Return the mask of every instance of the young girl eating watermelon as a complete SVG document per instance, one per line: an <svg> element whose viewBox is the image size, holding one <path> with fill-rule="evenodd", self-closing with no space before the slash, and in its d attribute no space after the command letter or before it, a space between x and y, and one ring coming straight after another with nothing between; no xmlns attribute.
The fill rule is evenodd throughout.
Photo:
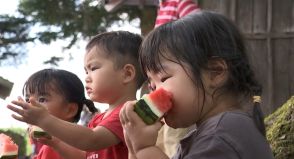
<svg viewBox="0 0 294 159"><path fill-rule="evenodd" d="M139 59L142 67L148 79L151 90L154 91L163 88L172 94L172 107L164 116L164 120L166 124L174 128L185 128L197 123L197 129L191 132L184 138L180 142L177 153L172 158L198 159L247 159L260 158L273 159L273 155L265 137L265 130L262 113L259 106L261 91L261 87L254 77L253 72L249 63L242 38L239 32L232 22L222 15L213 12L201 11L201 12L189 15L181 19L162 25L150 32L144 40L142 45ZM131 101L126 103L120 113L120 119L124 129L125 137L128 147L134 158L143 159L158 158L163 159L169 157L155 145L158 132L163 122L156 122L150 125L144 123L142 119L133 111L137 101Z"/></svg>

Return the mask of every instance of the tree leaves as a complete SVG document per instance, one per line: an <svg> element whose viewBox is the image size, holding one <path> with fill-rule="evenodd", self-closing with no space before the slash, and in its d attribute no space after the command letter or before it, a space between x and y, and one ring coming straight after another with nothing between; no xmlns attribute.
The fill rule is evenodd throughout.
<svg viewBox="0 0 294 159"><path fill-rule="evenodd" d="M17 16L0 15L0 66L7 59L10 57L18 58L26 54L25 48L27 43L39 41L44 44L49 44L54 41L59 40L67 40L68 44L64 48L68 49L77 44L75 43L80 39L88 40L92 36L105 31L114 24L123 21L132 21L132 20L140 17L142 11L137 7L123 7L115 12L111 13L106 12L102 3L93 3L98 1L96 0L21 0L19 4ZM58 64L57 61L61 61L62 59L52 61L54 66ZM51 63L49 59L46 63ZM120 16L125 15L127 16Z"/></svg>

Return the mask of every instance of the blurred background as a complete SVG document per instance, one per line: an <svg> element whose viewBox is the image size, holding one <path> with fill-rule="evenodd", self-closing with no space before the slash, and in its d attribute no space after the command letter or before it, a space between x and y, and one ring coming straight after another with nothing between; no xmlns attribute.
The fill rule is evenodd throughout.
<svg viewBox="0 0 294 159"><path fill-rule="evenodd" d="M101 32L113 30L126 30L144 35L153 29L159 2L158 0L8 0L10 1L0 0L0 120L0 130L25 136L26 125L16 121L10 117L11 112L6 109L6 103L12 98L21 95L22 87L26 79L33 73L44 68L59 68L68 70L76 74L84 81L83 59L86 43L91 37ZM257 77L262 83L264 90L262 96L262 110L266 116L272 113L280 107L294 95L294 0L289 0L193 0L199 5L201 9L207 9L222 13L234 21L243 33L248 46L249 57L252 62ZM104 104L96 103L97 107L102 111L106 110ZM27 154L30 150L22 150Z"/></svg>

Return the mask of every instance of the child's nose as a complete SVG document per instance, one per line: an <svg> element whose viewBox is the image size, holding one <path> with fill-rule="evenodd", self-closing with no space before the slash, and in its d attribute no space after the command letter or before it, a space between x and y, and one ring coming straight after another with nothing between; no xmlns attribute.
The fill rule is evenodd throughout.
<svg viewBox="0 0 294 159"><path fill-rule="evenodd" d="M32 97L29 97L29 102L33 101L32 100L36 101L36 98L34 96L30 96Z"/></svg>
<svg viewBox="0 0 294 159"><path fill-rule="evenodd" d="M91 81L89 75L86 75L85 80L86 83L89 83Z"/></svg>

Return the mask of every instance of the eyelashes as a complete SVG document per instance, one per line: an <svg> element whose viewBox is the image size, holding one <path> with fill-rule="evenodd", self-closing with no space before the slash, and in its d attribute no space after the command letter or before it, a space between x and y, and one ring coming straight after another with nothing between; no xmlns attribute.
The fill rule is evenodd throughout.
<svg viewBox="0 0 294 159"><path fill-rule="evenodd" d="M160 79L161 82L165 82L169 77L164 77Z"/></svg>
<svg viewBox="0 0 294 159"><path fill-rule="evenodd" d="M149 90L153 91L156 90L156 84L153 83L148 80L148 86ZM165 80L167 80L171 77L169 76L165 77L160 78L160 83L163 83L167 81Z"/></svg>
<svg viewBox="0 0 294 159"><path fill-rule="evenodd" d="M49 101L44 97L39 97L37 100L37 102L42 103ZM30 99L29 98L25 98L25 102L30 103Z"/></svg>

